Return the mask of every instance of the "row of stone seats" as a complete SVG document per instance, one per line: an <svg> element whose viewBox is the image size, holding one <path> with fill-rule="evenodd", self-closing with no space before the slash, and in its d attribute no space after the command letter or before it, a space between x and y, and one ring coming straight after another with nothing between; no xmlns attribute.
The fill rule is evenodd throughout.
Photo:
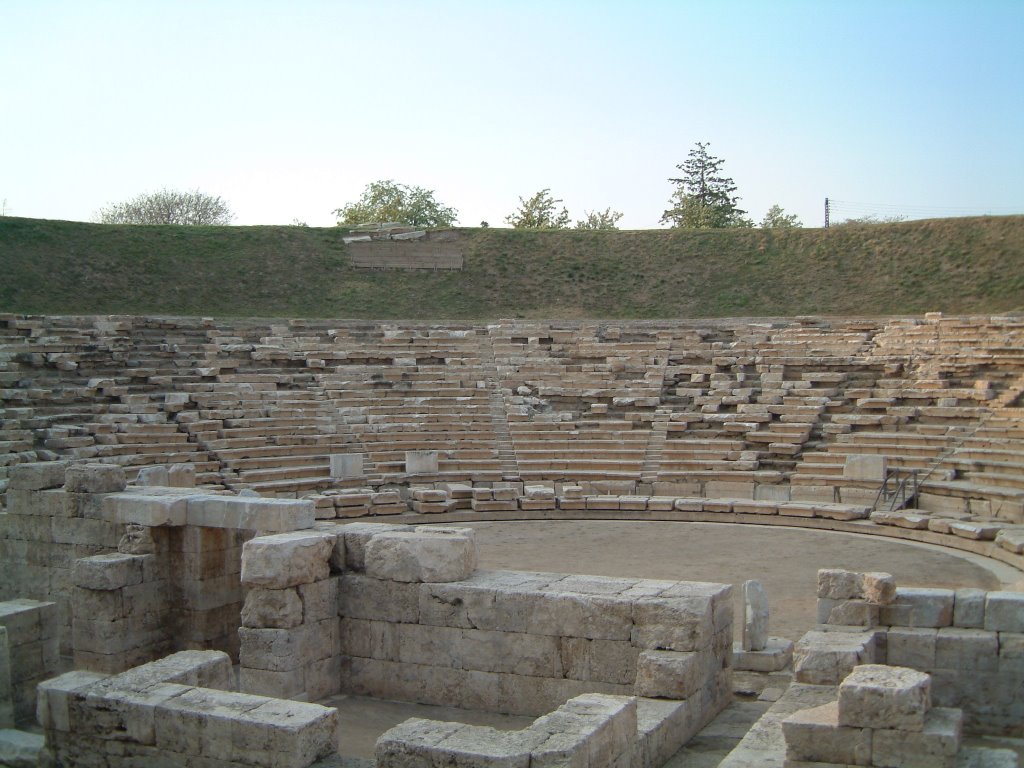
<svg viewBox="0 0 1024 768"><path fill-rule="evenodd" d="M4 399L18 415L5 421L2 466L35 457L35 450L138 466L191 459L200 467L200 482L288 493L330 485L327 456L333 452L362 451L370 473L401 474L400 455L408 450L442 450L442 470L469 478L525 473L526 478L564 478L683 482L713 473L794 472L795 485L828 485L820 456L846 452L868 432L942 434L945 448L955 444L959 424L973 428L989 408L984 389L971 407L972 381L983 376L997 396L1021 376L1021 323L1008 319L929 319L920 323L800 320L759 323L628 323L613 325L503 322L487 328L467 326L444 329L390 325L293 321L276 324L135 318L6 318L13 354L3 360ZM1014 488L1014 456L968 453L966 444L948 460L961 477L937 476L932 481L962 495L976 492L973 487ZM918 366L908 350L890 343L904 331L919 335ZM21 386L34 360L53 387ZM46 392L53 392L53 410L45 410Z"/></svg>
<svg viewBox="0 0 1024 768"><path fill-rule="evenodd" d="M575 421L540 422L516 421L510 422L510 432L515 449L519 475L525 480L547 480L591 478L638 478L641 472L648 443L648 434L644 431L632 429L632 423L624 421L587 419Z"/></svg>

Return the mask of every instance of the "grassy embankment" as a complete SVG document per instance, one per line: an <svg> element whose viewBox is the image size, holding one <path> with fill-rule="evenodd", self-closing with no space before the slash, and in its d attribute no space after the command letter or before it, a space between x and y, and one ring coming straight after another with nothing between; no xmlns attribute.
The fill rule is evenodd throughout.
<svg viewBox="0 0 1024 768"><path fill-rule="evenodd" d="M943 219L831 229L686 231L659 230L611 232L462 229L465 270L455 272L374 271L349 267L338 229L281 226L237 227L119 226L0 217L0 312L61 314L128 314L460 320L511 317L560 318L619 318L913 314L926 312L991 313L1024 310L1024 216Z"/></svg>

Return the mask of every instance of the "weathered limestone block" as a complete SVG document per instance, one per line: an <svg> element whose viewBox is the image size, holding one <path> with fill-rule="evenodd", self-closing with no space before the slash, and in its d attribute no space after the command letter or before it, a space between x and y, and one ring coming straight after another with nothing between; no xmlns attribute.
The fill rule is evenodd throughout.
<svg viewBox="0 0 1024 768"><path fill-rule="evenodd" d="M252 588L247 593L241 615L242 626L253 628L291 628L303 623L303 605L296 588L274 589Z"/></svg>
<svg viewBox="0 0 1024 768"><path fill-rule="evenodd" d="M194 488L196 485L196 468L194 464L188 463L175 463L168 466L168 479L167 484L169 487L182 488Z"/></svg>
<svg viewBox="0 0 1024 768"><path fill-rule="evenodd" d="M637 604L615 597L558 590L561 575L511 572L485 572L476 573L464 582L441 584L424 584L421 589L421 622L429 624L602 640L629 641L634 627L632 609ZM667 648L673 632L678 631L680 644L684 638L692 643L693 626L676 627L678 618L687 615L683 600L666 600L660 605L649 605L639 619L644 639L650 642L648 649ZM710 615L702 616L703 630L710 638L711 623ZM647 622L663 622L664 626Z"/></svg>
<svg viewBox="0 0 1024 768"><path fill-rule="evenodd" d="M890 604L895 600L897 587L895 579L891 574L880 572L865 572L860 574L861 590L861 597L869 603L882 606Z"/></svg>
<svg viewBox="0 0 1024 768"><path fill-rule="evenodd" d="M961 743L963 713L960 709L936 708L926 712L923 729L918 732L909 732L904 730L884 729L875 730L873 736L873 765L898 768L955 768Z"/></svg>
<svg viewBox="0 0 1024 768"><path fill-rule="evenodd" d="M414 451L406 451L405 456L405 466L407 474L437 474L439 466L439 455L437 451L423 450L418 450Z"/></svg>
<svg viewBox="0 0 1024 768"><path fill-rule="evenodd" d="M107 496L104 500L105 509L108 513L107 518L122 524L136 524L150 526L184 526L187 520L187 497L174 495L156 495L140 493L125 492Z"/></svg>
<svg viewBox="0 0 1024 768"><path fill-rule="evenodd" d="M887 605L895 599L896 583L890 574L878 572L857 572L840 569L820 569L818 573L818 585L817 594L819 598L835 601L850 600L863 600L873 605Z"/></svg>
<svg viewBox="0 0 1024 768"><path fill-rule="evenodd" d="M872 747L872 729L840 726L838 719L838 702L831 703L799 711L782 720L782 731L785 739L787 760L865 766L871 765Z"/></svg>
<svg viewBox="0 0 1024 768"><path fill-rule="evenodd" d="M867 506L851 504L825 504L814 504L814 511L815 517L819 517L836 520L845 521L863 519L870 517L871 508Z"/></svg>
<svg viewBox="0 0 1024 768"><path fill-rule="evenodd" d="M295 627L283 629L239 627L240 646L239 659L241 667L254 669L285 672L303 668L307 662L314 659L306 656L306 647L311 629L303 624Z"/></svg>
<svg viewBox="0 0 1024 768"><path fill-rule="evenodd" d="M876 650L875 632L832 632L808 631L795 645L793 659L794 678L796 682L818 685L838 685L857 665L874 662Z"/></svg>
<svg viewBox="0 0 1024 768"><path fill-rule="evenodd" d="M1006 525L1005 523L991 522L987 523L972 521L955 521L950 523L949 528L951 533L962 538L974 540L994 541L997 535Z"/></svg>
<svg viewBox="0 0 1024 768"><path fill-rule="evenodd" d="M144 565L148 556L111 553L75 560L72 570L72 576L75 586L92 590L115 590L128 586L142 583L144 576Z"/></svg>
<svg viewBox="0 0 1024 768"><path fill-rule="evenodd" d="M194 526L228 528L269 532L286 532L309 529L315 523L315 507L312 500L306 499L260 498L237 496L196 494L188 497L187 514L187 523Z"/></svg>
<svg viewBox="0 0 1024 768"><path fill-rule="evenodd" d="M445 502L449 499L447 490L430 488L416 488L412 490L412 498L414 501L427 502Z"/></svg>
<svg viewBox="0 0 1024 768"><path fill-rule="evenodd" d="M414 623L420 619L420 584L376 579L359 573L349 573L341 576L339 580L339 614L343 617L376 621Z"/></svg>
<svg viewBox="0 0 1024 768"><path fill-rule="evenodd" d="M560 662L562 673L566 678L587 681L593 680L625 685L633 685L637 675L637 662L640 651L627 641L604 641L565 637L558 640Z"/></svg>
<svg viewBox="0 0 1024 768"><path fill-rule="evenodd" d="M844 626L857 626L870 628L879 625L880 607L861 599L835 600L820 597L817 601L817 623Z"/></svg>
<svg viewBox="0 0 1024 768"><path fill-rule="evenodd" d="M154 554L156 550L156 544L150 527L140 525L130 524L125 527L125 532L118 543L117 552L124 554L139 555Z"/></svg>
<svg viewBox="0 0 1024 768"><path fill-rule="evenodd" d="M758 580L748 580L743 583L744 599L744 622L742 638L742 645L744 650L762 651L765 647L768 639L769 608L767 597L763 587Z"/></svg>
<svg viewBox="0 0 1024 768"><path fill-rule="evenodd" d="M522 592L496 593L492 615L480 614L495 629L514 632L521 631L543 635L580 637L603 640L630 640L630 606L626 602L599 596L551 591L528 591ZM647 647L671 647L651 645Z"/></svg>
<svg viewBox="0 0 1024 768"><path fill-rule="evenodd" d="M535 501L546 500L553 500L555 497L554 489L543 485L524 485L523 498Z"/></svg>
<svg viewBox="0 0 1024 768"><path fill-rule="evenodd" d="M591 766L595 768L610 768L631 765L637 746L637 704L633 698L596 694L586 694L571 699L553 712L537 719L530 727L521 731L499 731L492 728L453 723L410 719L383 734L376 745L376 765L380 768L436 768L443 765L458 768L557 768L561 766Z"/></svg>
<svg viewBox="0 0 1024 768"><path fill-rule="evenodd" d="M37 720L44 729L66 732L71 731L71 720L70 703L72 694L90 687L96 683L109 678L106 674L88 671L75 670L55 677L40 684L38 689Z"/></svg>
<svg viewBox="0 0 1024 768"><path fill-rule="evenodd" d="M277 671L240 667L238 673L240 690L249 694L282 699L290 699L307 696L305 676L302 669L292 669L285 671Z"/></svg>
<svg viewBox="0 0 1024 768"><path fill-rule="evenodd" d="M8 490L26 490L31 491L58 488L64 485L65 479L65 472L69 464L65 461L54 461L50 462L36 462L17 464L12 467L8 486Z"/></svg>
<svg viewBox="0 0 1024 768"><path fill-rule="evenodd" d="M999 639L997 633L980 629L972 629L952 627L945 627L937 630L935 664L938 669L960 670L965 672L971 670L994 671L998 669L999 653Z"/></svg>
<svg viewBox="0 0 1024 768"><path fill-rule="evenodd" d="M160 465L153 466L143 467L139 471L134 484L138 486L158 486L167 487L169 483L168 467Z"/></svg>
<svg viewBox="0 0 1024 768"><path fill-rule="evenodd" d="M712 599L708 597L696 596L670 599L660 598L641 598L633 604L634 624L630 638L634 644L643 649L662 649L680 651L694 651L707 647L714 632Z"/></svg>
<svg viewBox="0 0 1024 768"><path fill-rule="evenodd" d="M211 689L207 682L219 683L230 671L230 659L224 654L186 651L109 678L75 671L46 682L40 688L40 721L56 745L74 744L75 752L62 755L66 764L106 764L109 755L125 756L132 763L159 756L177 763L303 768L336 751L337 711L317 705L277 700Z"/></svg>
<svg viewBox="0 0 1024 768"><path fill-rule="evenodd" d="M1001 529L996 535L995 543L1000 547L1015 554L1024 554L1024 526L1013 526Z"/></svg>
<svg viewBox="0 0 1024 768"><path fill-rule="evenodd" d="M68 517L74 513L74 509L68 509L67 499L68 495L62 488L39 490L18 490L9 488L6 493L7 511L13 515L47 517ZM48 523L40 520L41 525Z"/></svg>
<svg viewBox="0 0 1024 768"><path fill-rule="evenodd" d="M703 685L716 666L714 657L708 652L681 652L646 650L640 652L637 662L636 679L634 689L635 695L654 698L686 699Z"/></svg>
<svg viewBox="0 0 1024 768"><path fill-rule="evenodd" d="M165 754L184 755L196 750L210 758L228 761L232 756L232 743L230 727L234 718L241 713L254 709L266 701L263 697L244 694L232 694L208 689L192 688L184 691L173 699L162 702L159 713L159 722L154 722L153 743Z"/></svg>
<svg viewBox="0 0 1024 768"><path fill-rule="evenodd" d="M561 657L559 651L559 637L472 629L434 627L419 625L398 625L395 633L398 644L398 661L409 664L418 664L529 676L554 678L561 677Z"/></svg>
<svg viewBox="0 0 1024 768"><path fill-rule="evenodd" d="M880 482L885 479L887 467L887 460L885 456L877 455L859 455L853 454L847 456L844 464L843 477L848 480L872 482Z"/></svg>
<svg viewBox="0 0 1024 768"><path fill-rule="evenodd" d="M895 602L882 607L879 620L884 625L910 627L940 627L949 626L953 623L954 592L950 589L926 588L897 588Z"/></svg>
<svg viewBox="0 0 1024 768"><path fill-rule="evenodd" d="M929 675L910 668L871 664L857 666L840 684L838 704L839 722L840 726L882 729L894 729L919 732L924 729L925 715L931 706L931 679Z"/></svg>
<svg viewBox="0 0 1024 768"><path fill-rule="evenodd" d="M364 458L363 454L331 454L329 458L330 464L330 476L332 480L359 478L364 477Z"/></svg>
<svg viewBox="0 0 1024 768"><path fill-rule="evenodd" d="M887 661L890 666L906 667L923 670L932 670L936 668L936 653L937 639L939 630L934 628L892 627L887 631Z"/></svg>
<svg viewBox="0 0 1024 768"><path fill-rule="evenodd" d="M741 643L733 646L732 666L734 670L761 672L776 672L785 669L792 663L794 643L788 639L768 636L765 648L758 651L743 650Z"/></svg>
<svg viewBox="0 0 1024 768"><path fill-rule="evenodd" d="M324 580L299 585L297 589L302 605L302 620L306 623L317 622L338 617L338 607L340 579L335 575Z"/></svg>
<svg viewBox="0 0 1024 768"><path fill-rule="evenodd" d="M984 629L992 631L1020 633L1024 632L1024 592L992 591L986 595Z"/></svg>
<svg viewBox="0 0 1024 768"><path fill-rule="evenodd" d="M231 761L266 768L305 768L321 758L336 752L338 746L337 737L338 714L336 710L309 703L269 699L255 708L239 714L230 724L231 744Z"/></svg>
<svg viewBox="0 0 1024 768"><path fill-rule="evenodd" d="M87 493L96 494L113 493L123 491L127 485L126 475L122 467L116 465L102 464L72 464L66 468L64 489L70 493Z"/></svg>
<svg viewBox="0 0 1024 768"><path fill-rule="evenodd" d="M280 589L326 579L330 573L329 559L334 548L334 537L323 533L297 531L254 538L243 544L241 581L244 585Z"/></svg>
<svg viewBox="0 0 1024 768"><path fill-rule="evenodd" d="M530 751L519 732L502 732L492 728L412 718L385 732L376 743L375 755L377 768L431 768L442 765L488 768L530 768Z"/></svg>
<svg viewBox="0 0 1024 768"><path fill-rule="evenodd" d="M954 612L953 625L962 628L984 628L986 591L969 587L955 590L954 598Z"/></svg>
<svg viewBox="0 0 1024 768"><path fill-rule="evenodd" d="M410 526L382 523L359 522L346 524L339 528L339 537L344 543L344 569L354 571L365 571L365 551L366 543L374 536L382 532L401 530L411 530Z"/></svg>
<svg viewBox="0 0 1024 768"><path fill-rule="evenodd" d="M394 661L399 659L399 650L398 624L392 622L345 618L339 624L340 653L347 656Z"/></svg>
<svg viewBox="0 0 1024 768"><path fill-rule="evenodd" d="M569 765L609 766L629 765L636 749L637 735L637 703L634 698L590 693L575 697L550 714L540 718L525 732L548 736L530 751L530 767L552 768Z"/></svg>
<svg viewBox="0 0 1024 768"><path fill-rule="evenodd" d="M423 529L383 532L371 537L365 547L365 568L368 575L378 579L408 582L447 582L460 581L471 575L476 568L477 560L473 530L465 528L431 528Z"/></svg>
<svg viewBox="0 0 1024 768"><path fill-rule="evenodd" d="M576 485L566 485L562 487L562 495L565 499L572 500L584 500L584 490L582 486Z"/></svg>
<svg viewBox="0 0 1024 768"><path fill-rule="evenodd" d="M835 600L842 600L862 598L862 584L859 573L841 569L819 569L818 574L817 597Z"/></svg>

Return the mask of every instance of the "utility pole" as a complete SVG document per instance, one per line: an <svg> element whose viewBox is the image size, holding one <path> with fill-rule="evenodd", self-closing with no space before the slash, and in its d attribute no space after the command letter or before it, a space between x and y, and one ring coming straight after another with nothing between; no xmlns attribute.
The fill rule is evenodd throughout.
<svg viewBox="0 0 1024 768"><path fill-rule="evenodd" d="M825 199L824 212L825 216L824 221L824 227L829 229L830 223L830 204L829 199L827 196Z"/></svg>

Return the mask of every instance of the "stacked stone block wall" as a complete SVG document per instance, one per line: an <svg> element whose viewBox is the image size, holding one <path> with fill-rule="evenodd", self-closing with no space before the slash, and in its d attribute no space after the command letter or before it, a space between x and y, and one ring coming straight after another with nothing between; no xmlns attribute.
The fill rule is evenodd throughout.
<svg viewBox="0 0 1024 768"><path fill-rule="evenodd" d="M838 685L838 701L798 712L781 722L786 745L787 765L874 766L880 768L956 768L961 744L963 715L959 709L932 707L929 675L913 669L881 665L863 665L858 667Z"/></svg>
<svg viewBox="0 0 1024 768"><path fill-rule="evenodd" d="M144 764L175 766L303 768L337 752L337 711L313 704L286 701L233 692L231 663L228 655L213 651L187 651L111 676L96 672L74 671L46 681L39 689L39 721L45 731L47 760L56 765L100 765L109 768L127 768Z"/></svg>
<svg viewBox="0 0 1024 768"><path fill-rule="evenodd" d="M238 634L240 639L240 687L244 692L293 699L318 700L338 692L341 686L340 623L338 612L339 576L331 574L331 561L344 560L343 545L334 535L313 531L298 531L254 538L244 545L241 580L247 591Z"/></svg>
<svg viewBox="0 0 1024 768"><path fill-rule="evenodd" d="M105 494L125 488L124 474L120 467L105 465L80 465L72 469L64 462L23 463L14 468L7 493L7 514L0 514L0 600L22 597L55 602L63 651L70 652L73 580L72 569L76 559L116 550L125 527L105 519L103 508Z"/></svg>
<svg viewBox="0 0 1024 768"><path fill-rule="evenodd" d="M962 708L966 726L970 731L1024 735L1024 592L898 587L889 574L868 574L836 570L819 571L819 620L831 631L811 633L820 652L808 653L807 637L798 644L797 678L801 678L800 668L809 669L825 654L860 636L873 651L841 668L848 673L856 664L874 662L915 669L931 675L931 694L936 706ZM816 682L803 673L803 682Z"/></svg>
<svg viewBox="0 0 1024 768"><path fill-rule="evenodd" d="M413 718L386 732L376 743L376 768L433 768L440 765L509 766L587 766L591 768L629 768L642 765L638 743L637 703L635 699L597 694L587 694L573 698L553 712L537 719L532 725L522 731L498 731L493 728L425 720Z"/></svg>
<svg viewBox="0 0 1024 768"><path fill-rule="evenodd" d="M112 553L80 559L74 563L73 574L74 578L72 640L74 667L78 669L113 674L164 656L176 647L175 592L166 578L155 554L141 555Z"/></svg>
<svg viewBox="0 0 1024 768"><path fill-rule="evenodd" d="M239 619L244 597L240 580L242 545L258 531L281 531L310 526L314 522L313 501L238 496L179 486L126 486L124 470L114 465L46 462L19 464L11 474L7 512L0 515L0 597L46 599L55 601L61 648L84 668L116 673L175 649L224 649L237 659ZM153 467L171 480L191 473Z"/></svg>
<svg viewBox="0 0 1024 768"><path fill-rule="evenodd" d="M338 528L345 545L345 570L339 582L343 690L381 697L536 715L548 712L574 696L590 692L681 699L703 699L709 711L717 711L729 692L732 619L729 586L721 585L477 570L471 529L407 529L371 524L352 524Z"/></svg>
<svg viewBox="0 0 1024 768"><path fill-rule="evenodd" d="M709 716L721 708L730 695L732 619L730 587L724 585L477 570L472 529L410 527L368 523L342 524L319 522L313 530L255 538L245 544L242 579L248 591L243 616L240 679L243 690L310 700L338 691L431 704L442 704L519 714L543 715L578 694L601 693L694 701Z"/></svg>
<svg viewBox="0 0 1024 768"><path fill-rule="evenodd" d="M55 603L27 599L20 599L0 603L0 728L31 724L35 713L37 684L58 672L60 667L58 618Z"/></svg>

